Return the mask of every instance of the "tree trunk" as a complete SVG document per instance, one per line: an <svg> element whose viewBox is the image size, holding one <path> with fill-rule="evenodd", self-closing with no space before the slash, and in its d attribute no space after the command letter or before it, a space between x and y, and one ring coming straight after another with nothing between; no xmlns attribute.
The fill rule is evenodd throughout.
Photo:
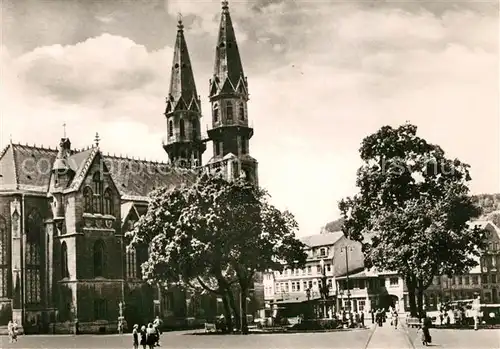
<svg viewBox="0 0 500 349"><path fill-rule="evenodd" d="M237 305L236 304L233 292L233 287L229 287L227 290L228 300L229 298L229 303L234 315L235 324L235 328L240 328L240 316Z"/></svg>
<svg viewBox="0 0 500 349"><path fill-rule="evenodd" d="M247 312L246 306L248 289L246 286L244 287L240 287L240 317L241 315L240 325L241 333L244 334L248 334Z"/></svg>
<svg viewBox="0 0 500 349"><path fill-rule="evenodd" d="M425 315L423 307L423 298L424 290L420 287L416 290L417 296L417 303L418 313L421 318L425 317Z"/></svg>
<svg viewBox="0 0 500 349"><path fill-rule="evenodd" d="M231 310L229 304L228 298L226 296L222 296L224 311L226 330L228 333L232 333L233 331L233 324L231 316Z"/></svg>
<svg viewBox="0 0 500 349"><path fill-rule="evenodd" d="M418 315L417 307L416 302L415 288L416 290L415 284L412 278L413 277L407 277L406 280L408 292L408 298L410 310L410 315L413 317L417 317Z"/></svg>

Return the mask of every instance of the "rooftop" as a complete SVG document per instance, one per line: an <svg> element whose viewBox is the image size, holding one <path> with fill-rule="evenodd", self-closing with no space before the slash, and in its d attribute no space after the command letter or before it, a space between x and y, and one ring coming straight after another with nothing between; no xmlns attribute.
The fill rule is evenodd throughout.
<svg viewBox="0 0 500 349"><path fill-rule="evenodd" d="M316 247L327 246L335 244L338 240L342 238L344 235L342 231L338 231L334 232L330 232L321 234L317 234L303 237L300 237L300 239L303 243L309 247Z"/></svg>

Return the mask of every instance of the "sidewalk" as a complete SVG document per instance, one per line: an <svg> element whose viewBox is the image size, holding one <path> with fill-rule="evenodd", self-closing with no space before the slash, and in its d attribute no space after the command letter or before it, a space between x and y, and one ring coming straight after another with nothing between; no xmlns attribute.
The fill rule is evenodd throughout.
<svg viewBox="0 0 500 349"><path fill-rule="evenodd" d="M390 325L390 320L389 318L385 324L381 327L376 326L374 332L371 337L367 344L366 349L409 349L413 348L407 336L405 328L399 323L397 329Z"/></svg>

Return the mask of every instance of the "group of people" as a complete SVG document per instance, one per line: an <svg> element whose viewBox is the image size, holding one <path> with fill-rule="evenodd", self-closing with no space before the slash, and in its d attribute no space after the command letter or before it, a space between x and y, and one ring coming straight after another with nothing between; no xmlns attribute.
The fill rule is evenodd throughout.
<svg viewBox="0 0 500 349"><path fill-rule="evenodd" d="M386 321L387 319L387 315L385 309L385 308L380 308L376 309L372 309L370 313L371 313L371 316L372 324L375 323L379 326L381 327Z"/></svg>
<svg viewBox="0 0 500 349"><path fill-rule="evenodd" d="M146 325L142 325L140 329L138 324L134 325L132 330L133 344L134 349L138 349L140 345L145 349L147 348L152 349L152 348L160 346L160 338L161 332L162 320L157 316L153 322Z"/></svg>
<svg viewBox="0 0 500 349"><path fill-rule="evenodd" d="M16 322L14 321L9 321L8 324L8 329L9 343L17 342L18 330L18 326Z"/></svg>
<svg viewBox="0 0 500 349"><path fill-rule="evenodd" d="M360 328L364 328L365 326L364 312L362 311L352 312L341 309L340 313L337 313L336 316L337 319L341 319L342 323L347 325L350 328L354 328L358 327Z"/></svg>

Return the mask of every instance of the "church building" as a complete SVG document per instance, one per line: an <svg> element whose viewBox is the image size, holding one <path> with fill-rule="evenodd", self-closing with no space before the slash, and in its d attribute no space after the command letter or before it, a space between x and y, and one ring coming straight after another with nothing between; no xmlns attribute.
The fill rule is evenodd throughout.
<svg viewBox="0 0 500 349"><path fill-rule="evenodd" d="M205 136L201 132L201 100L198 94L182 22L178 23L170 85L165 107L166 133L163 145L170 161L162 163L108 155L100 149L98 135L94 144L86 149L74 149L65 134L56 149L10 143L0 153L0 327L13 318L26 333L68 333L77 322L81 333L116 331L118 317L123 315L128 324L149 322L157 315L166 321L183 321L187 318L205 318L218 313L216 299L195 300L200 304L194 305L184 291L159 289L142 281L140 264L147 259L147 248L127 251L125 234L147 209L149 194L158 187L175 187L192 180L195 173L201 170L220 171L228 180L242 175L258 184L257 161L249 155L249 142L253 134L249 121L247 105L249 99L248 86L226 0L223 4L215 56L214 72L209 82L209 101L211 105L211 127ZM210 141L213 146L213 157L203 166L201 157Z"/></svg>

